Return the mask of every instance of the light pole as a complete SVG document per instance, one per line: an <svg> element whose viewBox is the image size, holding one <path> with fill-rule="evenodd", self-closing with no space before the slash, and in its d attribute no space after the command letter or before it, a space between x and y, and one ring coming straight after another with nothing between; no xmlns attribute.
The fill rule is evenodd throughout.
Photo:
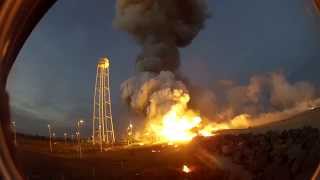
<svg viewBox="0 0 320 180"><path fill-rule="evenodd" d="M133 139L133 125L130 121L130 123L127 129L128 133L128 145L132 143Z"/></svg>
<svg viewBox="0 0 320 180"><path fill-rule="evenodd" d="M67 144L67 133L64 133L64 136L65 144Z"/></svg>
<svg viewBox="0 0 320 180"><path fill-rule="evenodd" d="M81 127L84 123L84 121L83 120L79 120L78 122L77 120L77 133L78 139L79 153L79 157L82 158L82 154L81 141L81 132L80 134Z"/></svg>
<svg viewBox="0 0 320 180"><path fill-rule="evenodd" d="M80 136L80 134L77 130L76 135L78 145L79 157L80 159L82 155L81 149Z"/></svg>
<svg viewBox="0 0 320 180"><path fill-rule="evenodd" d="M16 124L14 120L12 123L12 125L14 136L14 141L15 147L17 145L16 132Z"/></svg>
<svg viewBox="0 0 320 180"><path fill-rule="evenodd" d="M51 127L49 123L48 125L49 137L50 151L50 152L54 151L52 149L52 138Z"/></svg>

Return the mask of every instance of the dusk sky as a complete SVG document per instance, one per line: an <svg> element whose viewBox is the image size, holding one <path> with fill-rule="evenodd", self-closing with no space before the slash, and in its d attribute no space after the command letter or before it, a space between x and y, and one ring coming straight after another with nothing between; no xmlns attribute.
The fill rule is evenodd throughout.
<svg viewBox="0 0 320 180"><path fill-rule="evenodd" d="M129 121L125 115L128 110L120 101L120 84L135 73L134 62L140 49L136 42L124 32L119 31L113 28L112 21L115 14L115 0L92 0L88 1L70 0L56 2L34 30L21 51L11 72L8 87L11 97L12 115L20 132L46 135L48 122L52 125L60 135L73 128L77 119L83 119L87 122L85 127L87 135L91 130L92 104L96 65L100 57L108 56L111 61L111 95L113 102L113 116L118 132L122 131ZM202 86L213 86L216 81L222 79L229 79L245 83L251 75L282 70L291 81L298 80L307 80L316 83L320 82L316 77L320 63L320 17L316 15L312 0L270 0L266 1L246 0L209 0L209 10L211 14L211 18L207 20L205 27L190 46L181 50L182 72L193 82Z"/></svg>

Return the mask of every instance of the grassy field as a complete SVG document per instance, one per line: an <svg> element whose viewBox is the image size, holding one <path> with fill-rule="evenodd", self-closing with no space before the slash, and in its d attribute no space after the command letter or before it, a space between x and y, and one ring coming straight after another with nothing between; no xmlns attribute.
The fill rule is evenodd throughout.
<svg viewBox="0 0 320 180"><path fill-rule="evenodd" d="M102 153L98 148L87 144L82 146L83 151L82 158L79 157L78 145L74 144L64 144L64 142L55 142L52 154L49 150L49 142L45 140L39 140L24 138L20 138L16 154L16 158L19 165L26 178L31 179L121 179L200 179L223 178L226 174L223 169L214 164L206 166L195 156L194 152L190 147L181 145L182 146L156 145L150 146L118 147L105 149ZM188 174L182 171L183 164L198 170Z"/></svg>

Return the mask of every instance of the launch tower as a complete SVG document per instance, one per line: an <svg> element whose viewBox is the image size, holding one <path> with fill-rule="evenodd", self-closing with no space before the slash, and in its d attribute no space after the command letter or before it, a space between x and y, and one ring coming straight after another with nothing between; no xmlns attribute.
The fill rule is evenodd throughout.
<svg viewBox="0 0 320 180"><path fill-rule="evenodd" d="M115 139L111 108L110 85L109 73L110 63L108 58L102 58L98 63L96 71L96 78L94 91L93 112L93 120L92 139L93 145L99 141L100 145L105 144L111 144L115 143Z"/></svg>

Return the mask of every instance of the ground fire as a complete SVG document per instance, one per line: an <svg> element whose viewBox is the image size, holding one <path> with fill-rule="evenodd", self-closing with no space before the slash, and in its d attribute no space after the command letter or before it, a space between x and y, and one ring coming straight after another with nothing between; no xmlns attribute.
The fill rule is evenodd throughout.
<svg viewBox="0 0 320 180"><path fill-rule="evenodd" d="M236 117L227 123L213 123L211 120L211 123L206 123L200 115L200 114L188 108L188 103L190 100L190 95L179 90L173 90L173 99L176 103L172 105L166 113L157 116L149 120L144 135L143 140L151 140L152 143L186 143L190 141L197 136L213 136L215 132L220 130L234 128L247 128L249 125L249 115L240 115Z"/></svg>
<svg viewBox="0 0 320 180"><path fill-rule="evenodd" d="M147 128L151 131L150 133L154 135L158 141L163 142L161 141L170 142L184 142L189 141L198 134L197 129L200 128L201 122L202 121L201 117L191 110L187 109L187 104L190 99L189 95L178 90L174 90L174 96L177 100L176 104L172 105L168 112L162 116L151 120ZM209 131L208 134L212 134Z"/></svg>

